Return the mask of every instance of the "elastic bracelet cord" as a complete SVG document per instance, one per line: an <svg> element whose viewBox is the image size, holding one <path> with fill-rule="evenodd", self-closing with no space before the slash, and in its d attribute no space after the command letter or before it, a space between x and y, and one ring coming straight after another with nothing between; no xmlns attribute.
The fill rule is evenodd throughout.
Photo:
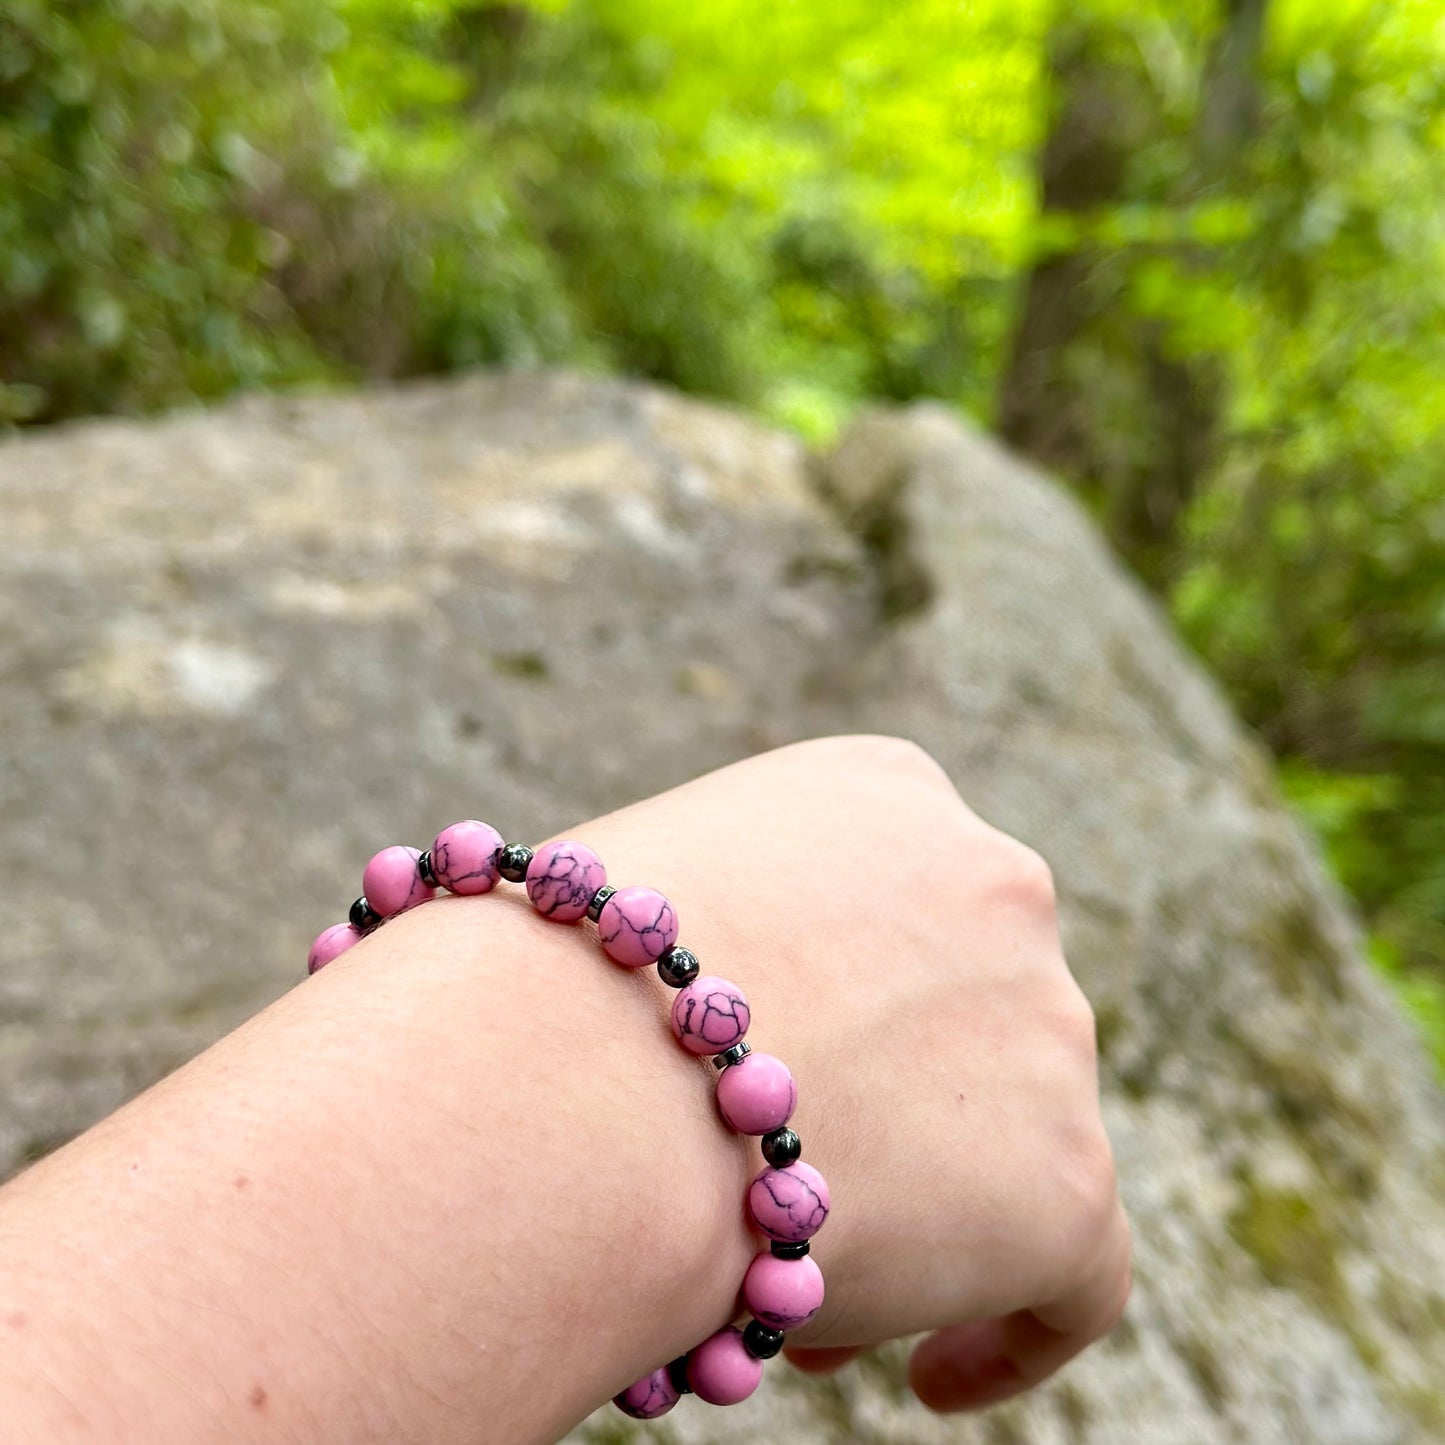
<svg viewBox="0 0 1445 1445"><path fill-rule="evenodd" d="M629 970L654 964L663 982L678 991L671 1012L671 1033L688 1053L710 1057L718 1072L716 1100L721 1118L736 1132L759 1137L766 1164L746 1193L749 1216L771 1245L754 1257L743 1278L742 1296L753 1317L742 1330L729 1323L677 1359L652 1371L613 1399L619 1409L636 1419L664 1416L686 1392L717 1406L737 1403L752 1394L761 1380L764 1361L780 1353L786 1332L810 1322L824 1302L824 1283L808 1242L828 1217L831 1196L822 1174L800 1159L800 1138L788 1125L797 1105L797 1087L787 1066L771 1055L754 1052L744 1040L752 1018L745 996L730 980L702 974L695 954L677 945L677 911L662 894L648 887L612 887L597 853L577 841L557 841L537 849L505 842L495 828L468 819L443 829L427 852L395 845L374 855L363 872L363 892L350 909L349 922L332 926L319 935L308 954L308 971L314 974L387 919L434 897L438 888L460 895L486 894L501 880L525 884L529 900L541 915L556 922L594 921L603 951Z"/></svg>

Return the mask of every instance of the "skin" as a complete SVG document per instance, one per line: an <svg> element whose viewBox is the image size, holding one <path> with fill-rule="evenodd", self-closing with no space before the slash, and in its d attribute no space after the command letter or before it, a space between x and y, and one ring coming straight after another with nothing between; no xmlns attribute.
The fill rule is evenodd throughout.
<svg viewBox="0 0 1445 1445"><path fill-rule="evenodd" d="M266 1442L552 1442L614 1393L727 1322L756 1243L741 1204L760 1157L716 1118L711 1065L678 1049L665 1022L673 995L650 968L628 973L604 960L589 925L549 924L509 887L479 898L440 898L392 921L174 1075L0 1191L0 1410L10 1442ZM873 1343L921 1331L909 1378L922 1403L938 1411L980 1407L1036 1383L1114 1325L1129 1293L1129 1241L1098 1106L1093 1016L1063 961L1048 870L1037 855L979 821L924 752L897 739L850 736L794 745L722 770L566 833L597 849L615 883L648 882L671 898L703 967L740 983L752 1007L751 1043L788 1061L801 1088L794 1125L832 1189L833 1213L812 1244L828 1285L824 1309L787 1352L801 1369L833 1369Z"/></svg>

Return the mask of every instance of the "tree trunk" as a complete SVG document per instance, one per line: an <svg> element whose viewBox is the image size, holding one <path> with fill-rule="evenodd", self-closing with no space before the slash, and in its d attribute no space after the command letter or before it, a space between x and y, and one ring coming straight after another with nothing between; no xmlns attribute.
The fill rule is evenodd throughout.
<svg viewBox="0 0 1445 1445"><path fill-rule="evenodd" d="M1087 479L1094 450L1088 399L1069 379L1069 348L1086 330L1097 308L1088 281L1100 258L1094 250L1083 246L1038 261L1030 275L999 399L997 425L1005 439L1046 466L1067 476ZM1094 32L1077 22L1063 21L1049 37L1049 63L1054 101L1052 123L1039 159L1041 206L1044 215L1090 216L1118 203L1125 191L1127 163L1135 142L1143 136L1138 78L1096 53Z"/></svg>
<svg viewBox="0 0 1445 1445"><path fill-rule="evenodd" d="M998 428L1014 446L1077 483L1099 506L1114 545L1157 587L1166 585L1176 531L1216 453L1225 382L1214 358L1175 355L1162 322L1129 314L1120 279L1134 258L1083 243L1065 254L1043 258L1030 273L998 404ZM1131 200L1129 160L1163 129L1164 118L1141 63L1129 50L1079 23L1065 20L1049 41L1055 113L1039 162L1043 213L1085 221ZM1224 0L1222 22L1205 67L1187 163L1172 185L1172 201L1182 208L1229 186L1242 153L1258 131L1261 105L1258 70L1267 0ZM1185 274L1194 263L1186 242L1176 254Z"/></svg>

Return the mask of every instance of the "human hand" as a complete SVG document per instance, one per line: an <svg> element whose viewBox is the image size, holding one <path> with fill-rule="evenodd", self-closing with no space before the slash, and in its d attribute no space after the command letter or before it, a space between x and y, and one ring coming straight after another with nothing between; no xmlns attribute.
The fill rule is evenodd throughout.
<svg viewBox="0 0 1445 1445"><path fill-rule="evenodd" d="M672 898L705 971L732 978L752 1005L751 1043L786 1059L800 1085L795 1127L832 1188L833 1213L813 1244L828 1290L820 1316L790 1340L789 1357L804 1370L833 1369L872 1343L934 1330L914 1351L909 1379L924 1404L942 1410L984 1406L1037 1382L1114 1326L1130 1291L1129 1236L1099 1110L1093 1016L1063 959L1049 869L1035 853L984 823L966 807L939 766L910 742L867 736L819 739L755 757L571 831L606 857L614 879L647 877Z"/></svg>

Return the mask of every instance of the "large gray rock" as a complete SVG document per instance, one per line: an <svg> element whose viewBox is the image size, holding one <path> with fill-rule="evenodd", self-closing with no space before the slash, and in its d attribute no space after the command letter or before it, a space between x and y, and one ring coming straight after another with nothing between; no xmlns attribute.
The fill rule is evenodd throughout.
<svg viewBox="0 0 1445 1445"><path fill-rule="evenodd" d="M1417 1043L1363 964L1354 927L1273 789L1267 762L1065 495L938 408L865 419L831 458L811 463L796 442L744 419L637 385L553 376L482 377L347 398L267 399L147 425L100 421L0 445L0 862L10 923L0 954L0 1173L48 1149L238 1021L296 979L309 937L348 902L361 861L384 840L423 838L460 811L483 814L516 836L536 836L752 751L820 731L907 732L932 750L980 812L1038 846L1056 866L1071 960L1098 1010L1109 1120L1138 1237L1138 1292L1118 1336L1028 1402L975 1421L935 1420L906 1399L897 1348L831 1382L805 1382L776 1367L759 1397L730 1412L683 1407L638 1438L687 1441L1406 1442L1445 1435L1445 1109ZM617 1441L629 1427L602 1416L577 1438Z"/></svg>

